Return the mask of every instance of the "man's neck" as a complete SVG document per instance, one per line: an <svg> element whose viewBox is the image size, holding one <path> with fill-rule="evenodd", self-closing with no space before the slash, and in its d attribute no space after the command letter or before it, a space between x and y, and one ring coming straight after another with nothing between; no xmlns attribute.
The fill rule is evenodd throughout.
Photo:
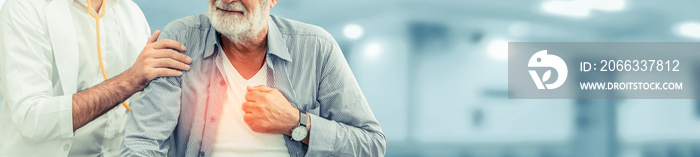
<svg viewBox="0 0 700 157"><path fill-rule="evenodd" d="M242 41L233 42L224 35L220 36L222 43L222 48L227 57L231 63L237 70L241 76L245 79L250 79L263 65L267 50L267 29L267 25L258 35L249 39Z"/></svg>
<svg viewBox="0 0 700 157"><path fill-rule="evenodd" d="M236 58L238 59L249 60L248 56L257 56L264 55L267 50L267 25L259 34L247 40L234 42L228 39L225 35L221 35L222 47L225 53L229 56L241 56Z"/></svg>

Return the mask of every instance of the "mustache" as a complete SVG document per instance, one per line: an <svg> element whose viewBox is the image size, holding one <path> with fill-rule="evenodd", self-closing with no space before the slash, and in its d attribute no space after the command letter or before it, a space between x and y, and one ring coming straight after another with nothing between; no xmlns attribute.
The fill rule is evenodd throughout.
<svg viewBox="0 0 700 157"><path fill-rule="evenodd" d="M216 0L214 6L222 10L229 11L237 11L241 12L246 13L247 11L246 7L239 1L228 4L226 4L221 0Z"/></svg>

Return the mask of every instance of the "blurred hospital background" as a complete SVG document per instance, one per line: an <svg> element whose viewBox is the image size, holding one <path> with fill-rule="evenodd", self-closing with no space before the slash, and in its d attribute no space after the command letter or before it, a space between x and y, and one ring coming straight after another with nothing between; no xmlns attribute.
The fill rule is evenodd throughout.
<svg viewBox="0 0 700 157"><path fill-rule="evenodd" d="M272 14L320 26L332 34L340 45L387 138L387 156L432 157L446 156L465 157L700 157L700 101L693 100L507 100L507 41L578 42L698 42L700 38L700 1L694 0L365 0L340 1L320 0L282 0L272 10ZM169 22L178 18L207 11L207 2L203 0L135 0L144 12L153 30L161 29Z"/></svg>

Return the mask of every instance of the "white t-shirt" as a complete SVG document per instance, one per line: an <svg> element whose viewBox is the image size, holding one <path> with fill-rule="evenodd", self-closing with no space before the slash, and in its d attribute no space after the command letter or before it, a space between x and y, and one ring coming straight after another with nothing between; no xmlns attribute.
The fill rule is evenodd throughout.
<svg viewBox="0 0 700 157"><path fill-rule="evenodd" d="M253 132L243 119L245 113L241 107L245 101L245 95L247 92L247 86L267 85L267 73L268 69L266 64L249 80L244 79L231 64L225 53L220 53L222 58L223 68L227 85L227 95L222 108L222 112L216 135L216 139L213 145L212 156L249 156L272 157L282 157L280 156L290 157L282 134L268 134Z"/></svg>

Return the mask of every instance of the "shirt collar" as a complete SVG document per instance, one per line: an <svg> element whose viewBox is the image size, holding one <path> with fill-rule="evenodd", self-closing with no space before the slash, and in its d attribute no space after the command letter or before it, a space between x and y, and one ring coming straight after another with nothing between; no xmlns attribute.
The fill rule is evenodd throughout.
<svg viewBox="0 0 700 157"><path fill-rule="evenodd" d="M291 56L286 45L286 43L283 38L281 33L274 20L272 20L272 16L270 16L268 24L268 32L267 36L268 44L268 53L290 62L292 61ZM208 35L208 39L214 41L212 45L210 45L210 49L204 52L203 58L207 58L214 53L214 48L221 44L220 36L218 32L210 23L210 30Z"/></svg>
<svg viewBox="0 0 700 157"><path fill-rule="evenodd" d="M71 5L76 2L80 3L81 4L86 7L88 6L86 0L71 0L70 3L71 1ZM107 6L104 7L112 7L109 5L113 5L116 0L106 0L106 3L108 3ZM100 12L102 12L101 10Z"/></svg>
<svg viewBox="0 0 700 157"><path fill-rule="evenodd" d="M73 3L77 2L87 7L87 4L85 0L73 0L69 2Z"/></svg>
<svg viewBox="0 0 700 157"><path fill-rule="evenodd" d="M87 7L87 3L86 0L72 0L69 2L73 3L77 2ZM108 2L113 1L111 0L105 0Z"/></svg>
<svg viewBox="0 0 700 157"><path fill-rule="evenodd" d="M274 21L272 16L270 16L268 26L268 53L274 55L290 62L292 61L291 56L289 52L283 37L282 34Z"/></svg>

